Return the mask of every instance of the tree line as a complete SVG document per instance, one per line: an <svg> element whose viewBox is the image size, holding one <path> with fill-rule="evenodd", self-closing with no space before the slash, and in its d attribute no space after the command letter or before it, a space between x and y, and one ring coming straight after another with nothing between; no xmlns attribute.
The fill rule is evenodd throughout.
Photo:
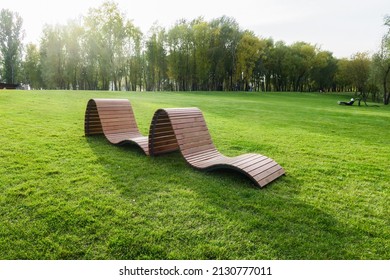
<svg viewBox="0 0 390 280"><path fill-rule="evenodd" d="M23 45L22 19L17 13L3 9L0 14L0 80L9 83L20 83L29 84L32 88L59 89L149 91L349 91L359 92L366 100L370 96L374 101L383 100L385 104L389 104L390 56L390 30L383 37L380 50L371 57L366 53L357 53L349 58L337 59L330 51L322 50L317 46L306 42L298 42L288 45L282 41L275 42L270 38L260 38L249 30L242 30L234 18L224 16L208 21L201 17L193 20L179 19L169 30L156 24L152 26L147 34L143 34L139 28L121 12L117 4L113 2L105 2L99 7L90 9L87 15L70 21L65 25L45 25L39 45L31 44ZM386 16L384 24L390 28L390 19Z"/></svg>

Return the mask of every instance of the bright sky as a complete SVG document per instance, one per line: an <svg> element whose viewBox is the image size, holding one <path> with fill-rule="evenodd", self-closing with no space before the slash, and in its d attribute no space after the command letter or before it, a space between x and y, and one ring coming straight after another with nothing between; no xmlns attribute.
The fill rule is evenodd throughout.
<svg viewBox="0 0 390 280"><path fill-rule="evenodd" d="M260 37L271 37L276 41L281 40L289 44L298 41L302 41L319 45L321 49L331 51L337 57L349 57L357 52L368 52L372 53L378 49L381 38L386 29L383 25L383 19L386 14L390 15L390 0L243 0L213 0L196 0L192 1L178 0L113 0L118 3L121 11L146 33L155 21L163 27L170 28L178 19L185 18L191 20L201 16L208 20L225 15L236 19L241 28L253 31ZM39 43L43 24L65 24L67 20L76 18L80 15L87 15L88 9L92 7L98 7L105 0L0 0L0 9L6 8L19 13L24 21L23 27L26 33L26 42Z"/></svg>

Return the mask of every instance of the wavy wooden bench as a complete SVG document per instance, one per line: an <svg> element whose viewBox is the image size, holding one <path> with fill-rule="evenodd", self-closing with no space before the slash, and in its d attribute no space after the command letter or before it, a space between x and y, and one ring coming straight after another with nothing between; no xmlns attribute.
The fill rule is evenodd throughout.
<svg viewBox="0 0 390 280"><path fill-rule="evenodd" d="M273 160L263 155L251 153L242 155L235 157L227 157L221 154L214 146L202 113L198 108L180 108L178 109L160 109L155 112L151 124L149 134L149 153L153 156L174 151L179 150L187 162L195 168L203 170L209 170L223 168L234 169L246 175L259 187L263 187L272 181L285 174L284 169Z"/></svg>
<svg viewBox="0 0 390 280"><path fill-rule="evenodd" d="M100 134L104 134L108 141L113 144L135 143L144 151L146 155L149 155L148 142L148 137L142 135L139 131L130 102L125 99L90 99L88 102L85 114L85 135L87 136Z"/></svg>

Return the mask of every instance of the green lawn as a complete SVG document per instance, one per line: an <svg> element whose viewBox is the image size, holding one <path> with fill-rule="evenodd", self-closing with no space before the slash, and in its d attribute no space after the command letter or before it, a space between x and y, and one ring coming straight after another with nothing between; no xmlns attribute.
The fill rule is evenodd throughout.
<svg viewBox="0 0 390 280"><path fill-rule="evenodd" d="M390 253L390 144L390 107L346 107L337 105L337 100L349 100L349 96L296 93L153 93L50 91L2 91L0 93L0 259L390 259ZM154 158L146 157L137 146L112 146L102 137L84 138L84 112L88 100L93 97L106 98L126 98L131 101L141 131L147 136L153 112L159 108L198 106L202 110L216 147L225 155L233 156L254 151L272 158L285 168L287 174L260 190L247 178L232 171L201 172L189 167L178 152Z"/></svg>

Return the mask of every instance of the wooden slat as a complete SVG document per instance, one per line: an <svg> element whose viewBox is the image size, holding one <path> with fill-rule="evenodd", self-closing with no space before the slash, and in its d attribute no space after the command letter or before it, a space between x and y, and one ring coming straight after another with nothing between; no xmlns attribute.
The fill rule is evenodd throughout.
<svg viewBox="0 0 390 280"><path fill-rule="evenodd" d="M244 169L246 170L252 166L261 166L268 163L269 162L273 162L273 160L264 156L261 156L257 157L245 162L241 162L238 164L233 164L238 168Z"/></svg>
<svg viewBox="0 0 390 280"><path fill-rule="evenodd" d="M284 172L283 168L281 168L277 171L275 172L266 177L262 178L258 181L259 185L263 185L264 186L269 183L281 176L285 174L285 170Z"/></svg>
<svg viewBox="0 0 390 280"><path fill-rule="evenodd" d="M257 158L262 155L254 154L246 154L238 156L234 158L233 158L229 164L233 165L237 165L241 163L242 162L247 162L249 160Z"/></svg>

